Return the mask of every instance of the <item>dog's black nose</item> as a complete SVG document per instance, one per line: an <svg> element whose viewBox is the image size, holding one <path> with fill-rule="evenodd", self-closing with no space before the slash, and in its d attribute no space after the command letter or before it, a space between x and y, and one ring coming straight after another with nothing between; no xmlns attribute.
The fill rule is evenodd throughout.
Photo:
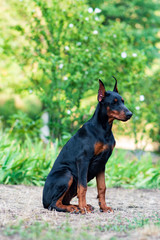
<svg viewBox="0 0 160 240"><path fill-rule="evenodd" d="M132 112L130 112L130 111L126 113L127 120L128 118L129 120L132 116L133 115Z"/></svg>

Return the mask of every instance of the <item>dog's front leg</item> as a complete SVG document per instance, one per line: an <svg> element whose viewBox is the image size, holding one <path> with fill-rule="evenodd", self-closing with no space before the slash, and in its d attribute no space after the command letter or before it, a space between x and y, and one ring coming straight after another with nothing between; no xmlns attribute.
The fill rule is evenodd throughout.
<svg viewBox="0 0 160 240"><path fill-rule="evenodd" d="M90 205L86 203L86 199L87 185L87 179L88 167L88 163L82 160L78 160L77 162L78 178L77 194L78 200L78 205L82 214L85 214L87 212L93 212L94 208Z"/></svg>
<svg viewBox="0 0 160 240"><path fill-rule="evenodd" d="M105 184L105 172L103 171L99 173L96 177L97 184L98 196L99 201L100 211L105 212L113 212L112 208L107 206L105 200L106 185Z"/></svg>

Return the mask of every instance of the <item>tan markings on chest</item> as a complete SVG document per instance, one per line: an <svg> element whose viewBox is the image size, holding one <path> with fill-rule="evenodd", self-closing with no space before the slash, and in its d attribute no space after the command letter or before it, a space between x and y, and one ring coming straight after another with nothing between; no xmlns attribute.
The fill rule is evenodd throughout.
<svg viewBox="0 0 160 240"><path fill-rule="evenodd" d="M108 144L104 144L100 142L96 142L98 143L95 143L94 148L94 154L97 155L106 150L109 148Z"/></svg>

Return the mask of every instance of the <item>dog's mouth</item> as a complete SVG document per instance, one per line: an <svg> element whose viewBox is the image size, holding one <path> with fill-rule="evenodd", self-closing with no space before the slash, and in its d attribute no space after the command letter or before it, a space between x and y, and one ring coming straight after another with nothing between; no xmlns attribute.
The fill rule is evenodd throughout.
<svg viewBox="0 0 160 240"><path fill-rule="evenodd" d="M113 120L116 119L124 122L129 120L132 116L133 115L132 112L128 111L126 112L122 110L119 112L115 110L111 110L113 111L109 111L108 114L109 118Z"/></svg>

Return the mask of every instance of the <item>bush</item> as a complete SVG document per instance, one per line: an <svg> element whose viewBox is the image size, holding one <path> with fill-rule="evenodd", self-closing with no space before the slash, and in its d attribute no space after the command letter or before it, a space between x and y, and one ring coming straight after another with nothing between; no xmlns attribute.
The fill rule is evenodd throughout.
<svg viewBox="0 0 160 240"><path fill-rule="evenodd" d="M98 86L98 77L104 81L107 90L113 90L114 80L110 77L114 74L117 78L119 91L126 100L127 105L134 114L128 126L117 123L124 133L124 129L138 141L137 133L149 133L153 140L159 140L159 96L158 85L159 75L154 71L155 66L151 69L148 68L155 62L154 59L159 57L158 52L159 32L158 34L160 23L158 13L159 2L155 1L121 1L88 0L82 1L64 0L60 1L54 0L47 1L35 0L20 1L10 0L7 6L9 10L11 18L7 18L2 8L0 20L4 22L1 25L3 39L0 43L1 58L0 69L0 78L2 76L1 91L15 92L24 96L32 92L40 97L44 111L49 111L50 119L49 125L52 137L58 137L72 135L75 130L93 114L93 107L89 100L89 94L95 97L95 102ZM81 105L81 100L85 97L87 102L83 109ZM35 111L35 106L29 112L29 116L33 118ZM143 101L139 101L141 97L145 97ZM159 63L157 61L156 68ZM21 68L23 65L23 73Z"/></svg>
<svg viewBox="0 0 160 240"><path fill-rule="evenodd" d="M10 134L10 135L17 139L22 141L22 142L27 138L29 137L35 139L33 138L39 137L40 129L42 127L42 123L41 119L34 120L27 116L28 115L22 112L18 112L17 114L13 114L7 122L12 126L8 130Z"/></svg>
<svg viewBox="0 0 160 240"><path fill-rule="evenodd" d="M55 149L48 144L46 148L44 148L43 143L39 141L33 142L29 137L21 144L16 140L11 140L8 134L1 132L0 137L0 183L7 184L19 184L36 185L38 186L43 185L55 158L57 154L57 145L55 142Z"/></svg>
<svg viewBox="0 0 160 240"><path fill-rule="evenodd" d="M0 183L7 184L19 184L36 185L40 186L44 185L47 176L58 154L59 150L59 142L55 141L54 145L49 144L44 147L43 143L40 141L32 141L28 136L22 145L16 140L12 140L8 134L1 132L0 137ZM118 150L114 152L106 166L106 183L108 187L143 188L160 188L160 177L159 173L160 169L159 163L153 165L151 156L148 154L143 156L138 159L135 155L127 152ZM88 184L91 186L95 186L95 179Z"/></svg>
<svg viewBox="0 0 160 240"><path fill-rule="evenodd" d="M2 105L0 105L0 114L3 118L3 121L6 122L7 122L7 120L9 117L10 116L16 113L17 111L15 104L15 100L12 98L7 100L6 100L4 104Z"/></svg>
<svg viewBox="0 0 160 240"><path fill-rule="evenodd" d="M85 92L90 89L95 93L98 89L98 78L101 78L107 85L107 89L113 90L114 81L110 76L115 75L121 82L119 83L120 89L120 93L124 93L129 107L133 112L139 101L140 88L144 83L144 77L145 57L140 51L133 47L133 38L131 30L125 23L121 24L117 22L110 22L109 26L105 27L102 24L104 18L96 11L88 6L85 1L75 1L69 0L59 2L55 0L47 2L46 1L34 0L29 7L26 5L26 11L30 17L29 28L22 31L28 39L28 43L23 50L24 67L31 65L29 78L31 79L33 90L39 95L45 109L49 112L50 120L49 126L53 137L60 137L63 132L73 132L77 121L80 126L83 122L84 110L80 108L80 101L83 97ZM137 128L138 125L133 124L133 128ZM138 96L133 96L136 92ZM24 6L25 2L20 4Z"/></svg>
<svg viewBox="0 0 160 240"><path fill-rule="evenodd" d="M144 95L144 102L136 103L134 109L135 109L133 121L133 128L135 135L136 140L138 140L136 131L149 136L154 141L160 142L160 126L159 122L160 114L160 102L159 98L160 92L159 93L160 76L159 67L159 40L160 36L159 34L160 22L159 13L160 3L159 1L147 0L146 1L140 0L128 1L118 0L98 0L100 1L92 0L88 0L89 5L93 7L93 8L97 7L101 9L101 13L104 17L103 24L108 27L111 23L111 21L117 21L122 24L124 23L128 25L132 34L133 40L132 44L138 49L143 51L143 52L146 57L146 76L143 80L140 78L136 80L141 81L142 85L140 85L138 91L140 95ZM133 94L137 97L137 91Z"/></svg>

